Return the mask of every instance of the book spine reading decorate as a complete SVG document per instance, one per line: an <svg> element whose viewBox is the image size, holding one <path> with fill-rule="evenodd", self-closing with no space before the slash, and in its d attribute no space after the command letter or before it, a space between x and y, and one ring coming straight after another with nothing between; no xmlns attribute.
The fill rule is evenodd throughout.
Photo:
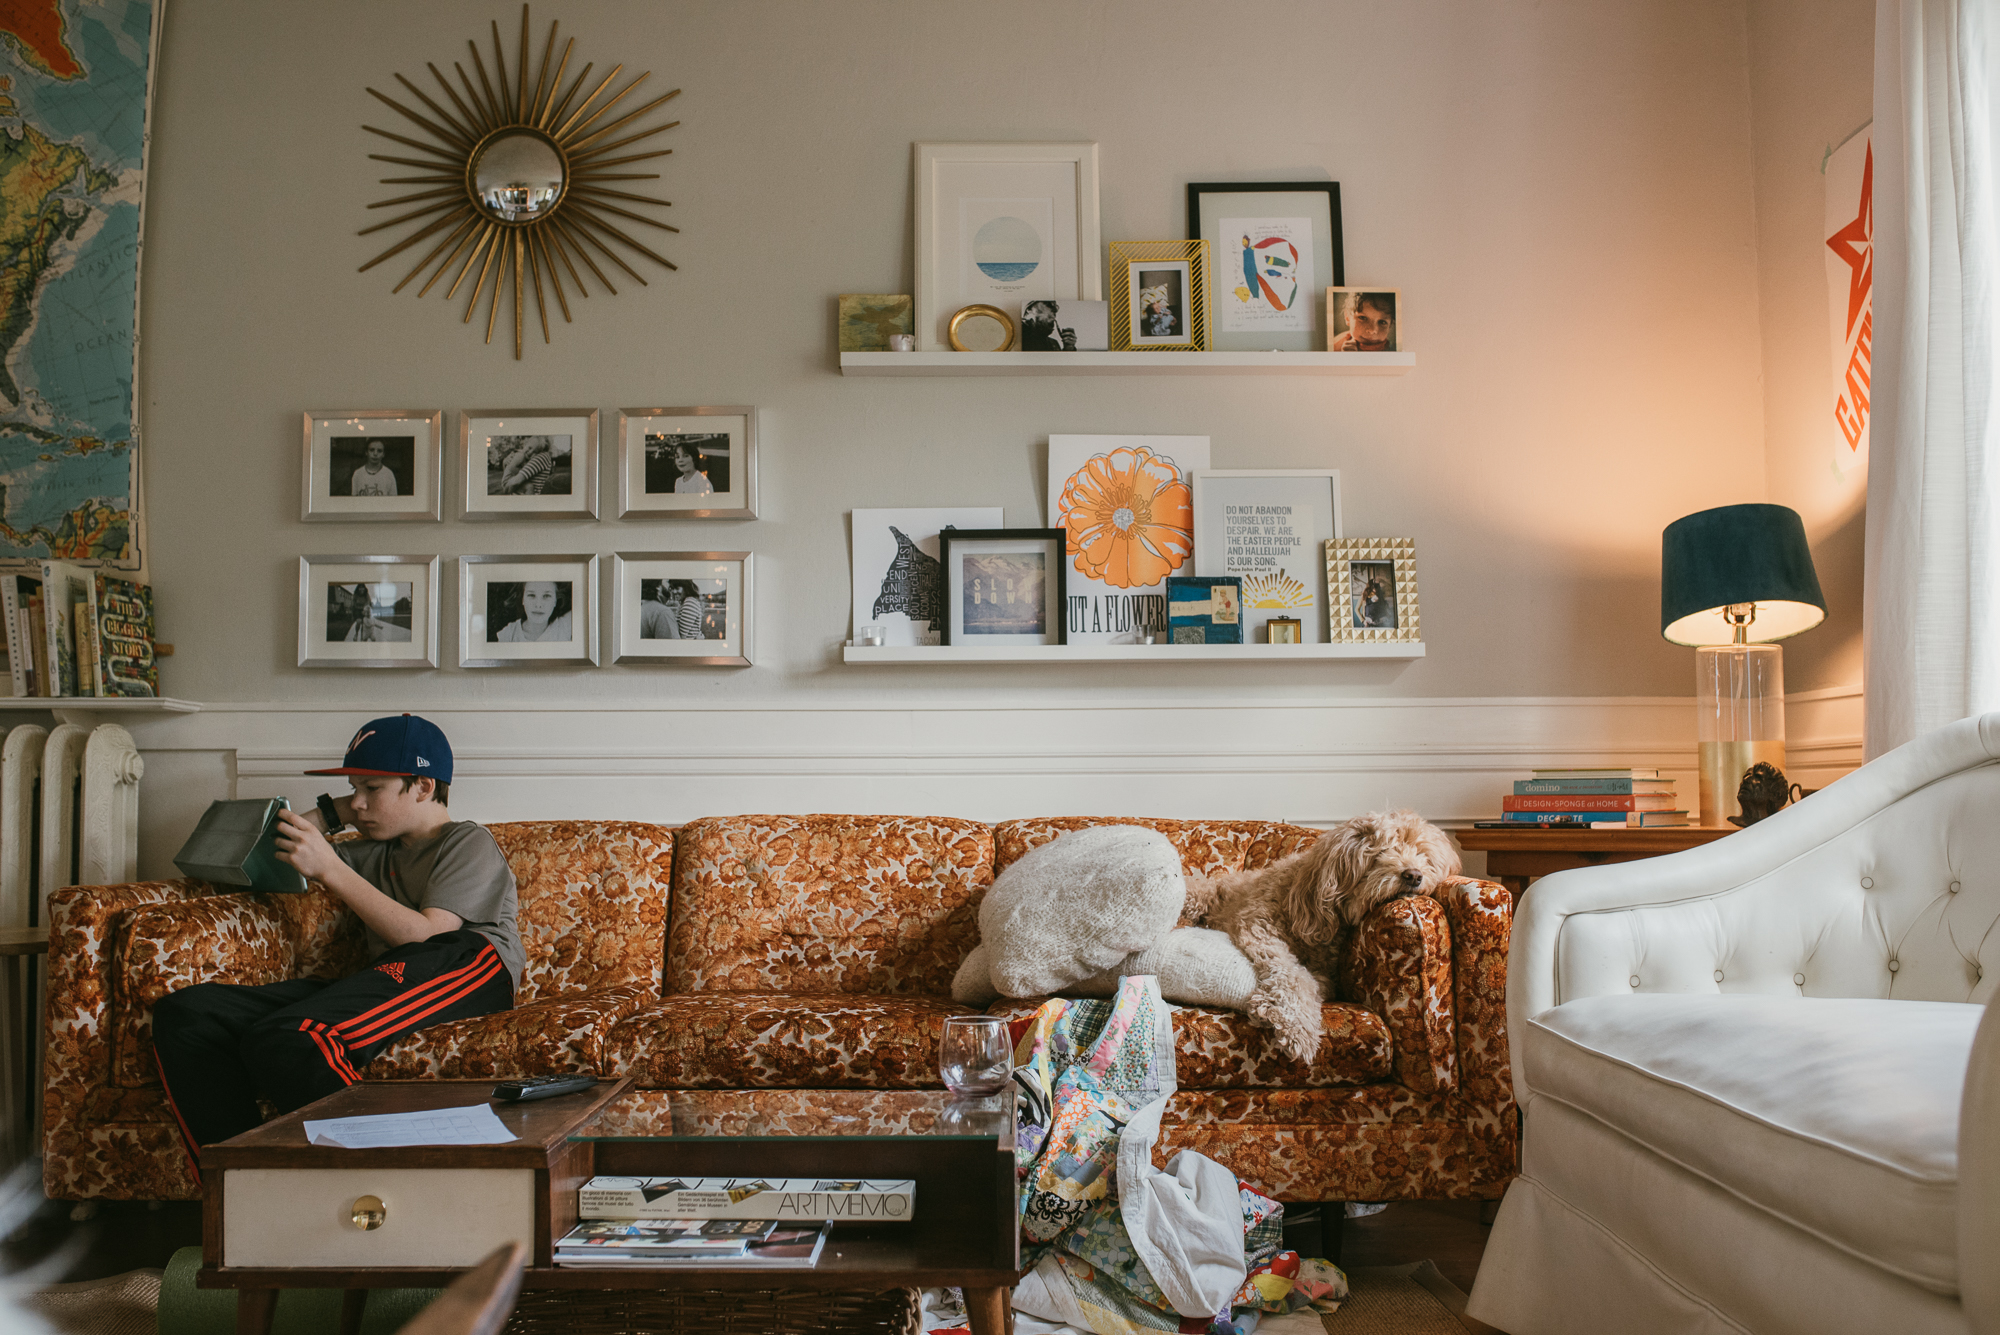
<svg viewBox="0 0 2000 1335"><path fill-rule="evenodd" d="M1568 794L1556 795L1521 795L1502 797L1503 810L1509 812L1557 811L1562 812L1619 812L1668 809L1673 805L1674 795L1663 793L1618 796Z"/></svg>

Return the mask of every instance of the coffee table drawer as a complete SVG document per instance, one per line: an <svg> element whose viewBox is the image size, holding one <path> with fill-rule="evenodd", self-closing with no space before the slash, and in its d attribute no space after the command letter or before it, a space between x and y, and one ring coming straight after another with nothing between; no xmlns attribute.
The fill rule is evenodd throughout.
<svg viewBox="0 0 2000 1335"><path fill-rule="evenodd" d="M330 1268L365 1266L472 1266L498 1247L517 1240L534 1246L536 1174L529 1169L245 1169L228 1170L223 1176L222 1264L229 1267ZM362 1230L353 1221L355 1201L364 1196L378 1197L384 1208L384 1221L374 1230Z"/></svg>

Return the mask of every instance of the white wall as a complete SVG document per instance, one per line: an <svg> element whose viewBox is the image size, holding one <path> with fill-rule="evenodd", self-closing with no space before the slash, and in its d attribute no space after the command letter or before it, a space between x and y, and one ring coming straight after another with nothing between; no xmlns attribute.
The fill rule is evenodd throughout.
<svg viewBox="0 0 2000 1335"><path fill-rule="evenodd" d="M458 306L388 294L397 274L354 272L379 246L362 205L387 194L363 124L393 117L363 91L456 59L506 4L175 0L168 12L154 121L143 317L148 551L171 694L210 703L205 714L144 724L148 870L159 871L195 811L225 783L311 796L321 781L295 778L373 712L418 709L442 719L467 759L456 807L476 817L605 813L669 820L739 809L917 809L985 816L1075 810L1336 818L1381 802L1410 802L1441 818L1486 815L1522 767L1559 761L1692 766L1690 655L1657 635L1659 530L1697 508L1766 497L1764 340L1754 305L1717 320L1714 297L1760 287L1749 36L1744 0L1552 0L1216 3L715 3L579 0L549 8L585 59L643 69L682 93L664 184L680 234L663 245L680 270L590 301L520 362L460 323ZM845 514L854 507L1002 503L1012 524L1040 524L1043 444L1050 432L1208 432L1218 467L1334 466L1344 470L1347 532L1417 538L1428 656L1412 664L889 669L841 666L849 603ZM1337 179L1342 185L1349 276L1402 287L1419 368L1403 378L847 380L834 369L833 297L911 288L910 142L921 139L1093 139L1101 145L1106 240L1179 236L1188 180ZM296 563L300 553L612 551L744 546L759 553L758 666L750 670L313 672L294 667ZM297 518L299 411L329 407L706 403L756 403L764 443L762 519L734 524L306 525ZM1846 678L1794 709L1793 735L1828 776L1851 762Z"/></svg>

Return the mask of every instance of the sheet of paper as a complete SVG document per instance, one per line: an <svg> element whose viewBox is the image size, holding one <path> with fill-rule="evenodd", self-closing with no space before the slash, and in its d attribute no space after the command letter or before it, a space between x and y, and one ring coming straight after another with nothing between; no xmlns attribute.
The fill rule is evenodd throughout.
<svg viewBox="0 0 2000 1335"><path fill-rule="evenodd" d="M484 1145L510 1143L517 1138L499 1119L489 1104L413 1112L303 1121L303 1126L310 1144L350 1148L378 1148L427 1145Z"/></svg>

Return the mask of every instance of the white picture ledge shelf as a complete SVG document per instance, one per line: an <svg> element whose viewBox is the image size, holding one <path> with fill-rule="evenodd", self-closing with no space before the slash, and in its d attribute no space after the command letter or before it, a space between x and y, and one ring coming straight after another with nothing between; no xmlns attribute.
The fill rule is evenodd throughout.
<svg viewBox="0 0 2000 1335"><path fill-rule="evenodd" d="M1204 645L899 646L843 646L843 661L848 664L957 664L1028 663L1048 665L1102 662L1184 662L1266 664L1329 659L1416 659L1426 655L1422 642L1383 643Z"/></svg>
<svg viewBox="0 0 2000 1335"><path fill-rule="evenodd" d="M1377 353L1278 352L944 352L841 352L839 365L844 376L1184 375L1401 375L1415 368L1415 352Z"/></svg>
<svg viewBox="0 0 2000 1335"><path fill-rule="evenodd" d="M58 722L87 726L121 717L199 712L203 706L198 702L174 698L122 697L60 697L0 696L0 714L28 712L53 712Z"/></svg>

